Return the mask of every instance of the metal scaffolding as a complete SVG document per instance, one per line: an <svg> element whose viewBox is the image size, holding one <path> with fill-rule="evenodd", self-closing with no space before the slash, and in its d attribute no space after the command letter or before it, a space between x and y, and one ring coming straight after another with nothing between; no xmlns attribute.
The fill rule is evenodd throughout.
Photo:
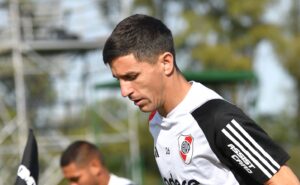
<svg viewBox="0 0 300 185"><path fill-rule="evenodd" d="M65 17L69 15L69 10L62 10L61 5L64 0L39 0L35 1L31 0L9 0L11 1L0 2L1 6L0 11L6 12L8 16L7 26L0 25L0 77L9 77L14 79L14 93L8 93L0 82L0 171L1 173L0 184L6 184L13 183L16 177L17 167L24 149L29 127L33 127L32 123L29 122L26 98L27 91L26 76L31 75L50 74L48 75L63 77L66 70L62 68L66 62L73 63L74 56L83 58L91 52L97 52L103 47L105 36L92 39L84 39L78 34L66 30L64 21ZM37 127L42 131L36 133L39 150L39 160L46 164L46 168L40 172L40 177L39 184L48 185L52 185L60 183L63 177L58 164L60 154L72 140L79 139L85 139L97 142L114 144L112 143L127 142L130 153L131 179L141 185L141 172L138 164L140 160L139 141L137 131L137 121L132 107L128 104L128 125L121 125L109 124L115 130L115 134L103 134L97 138L91 136L91 133L86 133L75 135L67 135L59 128L64 126L59 125L49 118L47 122ZM78 105L80 110L84 109L87 104L85 93L86 87L86 79L90 70L94 68L89 66L89 62L84 61L82 70L86 70L82 76L82 82L78 88L79 94L79 99L66 100L63 107L68 110L61 111L64 113L69 113L70 104L74 104ZM116 122L115 116L107 112L103 113L100 108L96 113L108 123ZM130 11L130 3L119 0L121 5L120 15L124 17L128 15ZM97 0L93 0L90 2L98 2ZM99 4L104 1L99 0ZM101 73L101 71L95 71L94 72Z"/></svg>

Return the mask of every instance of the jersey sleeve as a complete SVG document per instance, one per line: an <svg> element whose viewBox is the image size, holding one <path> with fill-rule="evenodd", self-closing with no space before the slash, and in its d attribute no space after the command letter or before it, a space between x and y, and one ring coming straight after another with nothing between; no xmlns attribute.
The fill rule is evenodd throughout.
<svg viewBox="0 0 300 185"><path fill-rule="evenodd" d="M222 163L224 163L236 176L236 177L242 181L249 180L262 184L272 177L280 168L289 159L289 155L277 144L269 137L267 133L237 107L223 100L212 100L202 107L202 110L206 109L205 111L209 116L210 128L206 128L212 133L207 136L209 141L210 145Z"/></svg>

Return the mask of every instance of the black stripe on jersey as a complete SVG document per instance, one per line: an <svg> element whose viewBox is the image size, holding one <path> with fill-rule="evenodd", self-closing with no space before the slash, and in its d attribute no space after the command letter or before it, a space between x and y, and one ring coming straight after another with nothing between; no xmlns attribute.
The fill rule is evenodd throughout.
<svg viewBox="0 0 300 185"><path fill-rule="evenodd" d="M225 128L222 129L222 132L227 138L233 142L236 147L240 149L241 153L242 151L245 156L247 156L250 161L255 164L255 166L259 168L268 178L270 178L279 170L280 166L255 140L240 126L238 122L233 119L231 123L227 124Z"/></svg>
<svg viewBox="0 0 300 185"><path fill-rule="evenodd" d="M234 175L238 182L242 185L255 185L262 184L274 175L279 169L289 159L289 155L279 146L271 140L269 136L252 120L248 116L244 114L242 110L226 101L221 99L215 99L207 102L196 109L191 114L197 122L199 126L202 130L212 150L222 164L228 167Z"/></svg>

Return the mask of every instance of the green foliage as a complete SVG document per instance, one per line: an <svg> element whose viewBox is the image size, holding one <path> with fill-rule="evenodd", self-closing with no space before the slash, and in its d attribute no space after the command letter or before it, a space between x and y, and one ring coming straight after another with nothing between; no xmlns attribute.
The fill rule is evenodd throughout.
<svg viewBox="0 0 300 185"><path fill-rule="evenodd" d="M266 116L260 116L257 121L259 125L263 127L274 140L280 143L281 143L281 145L287 149L292 146L297 144L297 143L300 138L300 133L297 132L297 124L296 120L285 115L281 115L277 116L272 116L274 117Z"/></svg>
<svg viewBox="0 0 300 185"><path fill-rule="evenodd" d="M297 145L294 145L291 149L290 147L289 153L291 157L291 158L288 162L288 164L290 167L295 173L297 177L300 177L300 158L299 160L300 152L300 147L298 143Z"/></svg>
<svg viewBox="0 0 300 185"><path fill-rule="evenodd" d="M134 2L134 6L139 7L140 6L144 6L152 10L153 12L155 10L154 5L154 1L152 0L135 0Z"/></svg>
<svg viewBox="0 0 300 185"><path fill-rule="evenodd" d="M184 28L179 34L175 35L175 43L178 50L190 51L192 61L197 61L206 69L239 70L252 70L253 52L256 46L261 40L266 39L277 44L279 47L283 42L282 34L279 27L273 24L266 23L262 18L265 11L271 4L278 0L260 0L246 1L226 0L222 1L214 0L199 0L179 1L173 0L165 1L161 1L159 6L154 1L142 0L134 0L136 7L142 6L148 8L151 15L162 15L156 11L163 9L166 10L168 5L172 2L177 4L183 7L181 15L185 22ZM165 12L164 17L159 18L163 19L168 16ZM158 7L163 7L159 9Z"/></svg>
<svg viewBox="0 0 300 185"><path fill-rule="evenodd" d="M198 59L196 58L203 60L202 64L204 64L206 68L210 69L235 70L247 70L251 69L250 58L251 57L241 55L237 53L234 52L232 47L230 46L232 45L224 44L221 44L212 46L208 45L199 45L193 50L192 54L193 58Z"/></svg>
<svg viewBox="0 0 300 185"><path fill-rule="evenodd" d="M299 58L300 48L300 25L299 21L300 9L300 2L296 0L293 0L290 12L289 11L290 15L286 18L286 22L282 23L282 27L286 29L283 30L285 31L283 35L284 37L284 41L280 43L279 47L277 44L276 50L281 60L281 61L288 71L290 75L294 78L296 84L296 88L298 97L297 102L297 112L296 116L295 127L294 129L299 133L300 133L300 96L299 98L300 90L300 62ZM297 173L299 174L300 173L300 169ZM298 168L299 169L299 165Z"/></svg>
<svg viewBox="0 0 300 185"><path fill-rule="evenodd" d="M251 70L251 65L253 58L253 52L256 46L261 40L266 39L278 43L282 40L279 28L275 25L268 24L263 21L262 16L267 6L274 1L267 0L261 1L257 0L253 1L236 1L232 0L222 1L199 1L193 0L193 6L183 10L182 15L187 23L187 27L181 34L177 35L175 40L177 48L189 48L192 52L192 60L200 62L206 69L239 70ZM201 6L206 8L200 8Z"/></svg>
<svg viewBox="0 0 300 185"><path fill-rule="evenodd" d="M245 16L251 18L254 22L259 20L261 19L261 15L264 13L266 4L271 0L264 0L258 1L260 0L248 1L241 1L231 0L227 0L224 2L228 5L226 5L228 14L233 18L236 20L240 20L241 19Z"/></svg>
<svg viewBox="0 0 300 185"><path fill-rule="evenodd" d="M273 139L283 147L289 154L291 158L288 162L288 164L294 172L299 178L300 174L300 157L299 159L300 151L299 142L300 138L299 125L299 120L286 115L277 115L279 116L268 117L268 116L257 118L257 122L267 133Z"/></svg>
<svg viewBox="0 0 300 185"><path fill-rule="evenodd" d="M284 47L283 46L279 52L280 55L284 65L285 65L289 72L295 79L299 87L300 81L300 62L299 58L300 48L300 32L299 34L289 38L286 38L286 41Z"/></svg>

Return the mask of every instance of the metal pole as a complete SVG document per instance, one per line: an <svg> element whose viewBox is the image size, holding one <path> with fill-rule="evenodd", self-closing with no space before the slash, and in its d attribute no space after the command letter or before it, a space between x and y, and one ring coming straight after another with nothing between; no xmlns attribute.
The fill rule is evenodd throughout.
<svg viewBox="0 0 300 185"><path fill-rule="evenodd" d="M26 140L28 128L26 114L26 105L25 90L24 77L23 66L21 46L22 42L21 41L20 22L19 5L19 1L17 0L10 0L10 9L11 25L12 47L12 60L14 71L15 88L16 100L16 106L17 118L16 120L18 128L18 134L19 148L20 158L22 154L22 152L23 152Z"/></svg>
<svg viewBox="0 0 300 185"><path fill-rule="evenodd" d="M141 172L140 153L139 145L138 128L138 124L136 115L131 103L128 100L127 110L128 108L128 119L129 131L128 129L129 135L129 140L130 150L131 162L132 180L137 184L142 184Z"/></svg>

